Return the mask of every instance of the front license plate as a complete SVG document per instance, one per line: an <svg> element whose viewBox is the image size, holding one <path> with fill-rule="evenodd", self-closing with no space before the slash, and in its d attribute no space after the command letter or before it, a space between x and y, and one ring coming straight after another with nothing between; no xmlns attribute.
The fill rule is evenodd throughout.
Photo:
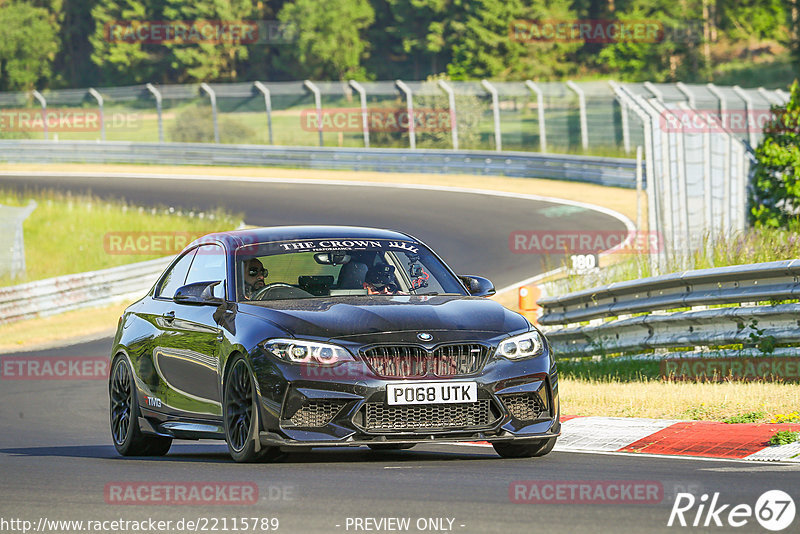
<svg viewBox="0 0 800 534"><path fill-rule="evenodd" d="M472 403L477 401L477 382L426 382L424 383L414 383L392 384L387 385L387 401L389 405L428 404L455 403Z"/></svg>

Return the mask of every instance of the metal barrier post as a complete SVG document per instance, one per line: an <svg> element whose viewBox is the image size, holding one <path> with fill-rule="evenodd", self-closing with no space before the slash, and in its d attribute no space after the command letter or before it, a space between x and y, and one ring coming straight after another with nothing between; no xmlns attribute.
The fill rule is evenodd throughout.
<svg viewBox="0 0 800 534"><path fill-rule="evenodd" d="M772 105L779 105L783 104L783 100L780 95L775 92L769 91L762 87L758 87L757 90L762 96L767 101Z"/></svg>
<svg viewBox="0 0 800 534"><path fill-rule="evenodd" d="M545 109L543 92L535 82L526 79L525 84L530 90L536 94L537 98L537 105L540 140L540 153L547 153L546 129L545 124Z"/></svg>
<svg viewBox="0 0 800 534"><path fill-rule="evenodd" d="M629 119L627 106L625 102L620 102L620 107L621 119L623 134L623 147L626 154L630 152L631 149L630 142Z"/></svg>
<svg viewBox="0 0 800 534"><path fill-rule="evenodd" d="M642 225L642 165L643 165L642 161L643 153L642 146L638 145L636 149L636 214L637 212L636 221L637 230L641 231Z"/></svg>
<svg viewBox="0 0 800 534"><path fill-rule="evenodd" d="M164 135L162 115L162 96L160 92L151 83L147 83L146 86L147 90L155 97L157 110L158 132L159 140L160 144L164 142Z"/></svg>
<svg viewBox="0 0 800 534"><path fill-rule="evenodd" d="M268 135L269 144L272 145L274 144L272 123L271 116L272 111L271 102L271 94L269 90L263 83L259 81L255 81L254 86L264 95L266 113L267 117Z"/></svg>
<svg viewBox="0 0 800 534"><path fill-rule="evenodd" d="M648 89L655 97L660 103L664 103L664 97L662 92L652 83L648 81L643 83L644 87Z"/></svg>
<svg viewBox="0 0 800 534"><path fill-rule="evenodd" d="M491 95L492 101L493 117L494 127L495 149L497 151L502 151L501 127L499 109L499 100L497 90L488 80L484 79L481 83L485 90Z"/></svg>
<svg viewBox="0 0 800 534"><path fill-rule="evenodd" d="M579 102L579 107L580 123L582 147L584 151L588 149L588 132L587 117L585 95L582 89L576 84L570 80L565 84L577 94Z"/></svg>
<svg viewBox="0 0 800 534"><path fill-rule="evenodd" d="M217 107L216 96L214 90L206 83L201 83L200 86L202 90L206 92L209 96L212 108L213 129L214 133L214 142L219 143L220 141L217 112Z"/></svg>
<svg viewBox="0 0 800 534"><path fill-rule="evenodd" d="M354 80L349 80L349 86L359 93L362 118L362 126L364 143L364 147L366 148L370 147L369 140L368 112L367 107L366 92L363 86Z"/></svg>
<svg viewBox="0 0 800 534"><path fill-rule="evenodd" d="M755 125L752 120L751 114L753 111L753 103L751 97L739 86L737 85L733 87L734 92L745 102L745 122L748 133L748 140L751 147L756 147L756 138Z"/></svg>
<svg viewBox="0 0 800 534"><path fill-rule="evenodd" d="M31 93L34 98L40 103L42 109L43 131L43 136L44 140L48 140L48 135L47 112L47 107L46 100L43 95L36 90L33 90Z"/></svg>
<svg viewBox="0 0 800 534"><path fill-rule="evenodd" d="M644 129L644 145L646 164L645 168L646 184L646 192L648 204L648 233L656 232L659 242L658 255L651 253L650 258L651 274L656 273L666 268L666 250L664 244L663 212L659 190L661 179L656 175L654 150L655 144L653 132L655 128L655 123L643 103L636 99L633 94L628 94L621 86L613 81L608 82L618 98L642 120Z"/></svg>
<svg viewBox="0 0 800 534"><path fill-rule="evenodd" d="M104 103L102 95L93 88L89 88L88 93L95 98L98 104L99 108L100 118L101 136L101 140L104 141L106 140L106 135L104 117Z"/></svg>
<svg viewBox="0 0 800 534"><path fill-rule="evenodd" d="M413 107L413 94L411 90L403 81L399 79L395 81L396 86L404 93L407 103L408 125L409 141L409 145L412 150L416 149L415 126L415 121Z"/></svg>
<svg viewBox="0 0 800 534"><path fill-rule="evenodd" d="M679 91L687 97L688 104L691 109L696 109L696 98L693 92L689 88L689 87L682 82L677 82L676 86Z"/></svg>
<svg viewBox="0 0 800 534"><path fill-rule="evenodd" d="M451 86L443 80L439 80L438 83L439 87L446 93L448 97L450 121L452 146L454 150L459 150L457 122L457 114L454 90L453 90Z"/></svg>
<svg viewBox="0 0 800 534"><path fill-rule="evenodd" d="M726 121L723 116L727 111L727 102L724 96L720 90L712 83L708 83L707 87L712 94L718 99L719 103L719 117L724 125Z"/></svg>

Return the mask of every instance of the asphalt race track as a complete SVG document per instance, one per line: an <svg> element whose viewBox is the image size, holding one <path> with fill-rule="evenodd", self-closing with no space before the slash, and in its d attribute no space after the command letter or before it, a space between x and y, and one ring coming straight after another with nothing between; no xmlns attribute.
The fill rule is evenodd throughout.
<svg viewBox="0 0 800 534"><path fill-rule="evenodd" d="M698 531L694 528L666 527L676 492L687 491L698 497L720 491L720 503L754 505L764 490L779 489L792 492L800 481L800 465L555 452L541 459L502 460L485 446L443 445L418 446L411 451L375 452L362 448L295 452L272 464L242 465L233 463L223 442L176 442L168 456L157 459L123 459L116 454L109 436L106 381L96 380L0 380L0 479L0 532L23 531L1 521L30 520L34 530L41 520L172 520L165 532L268 531L263 527L243 529L233 518L278 518L278 533L394 532L535 533L547 530L566 532L621 532ZM247 223L261 225L311 223L374 225L403 229L430 243L457 271L488 275L500 287L531 276L542 270L537 257L511 254L507 234L520 229L621 229L623 224L602 214L539 202L451 193L328 186L227 183L217 186L207 182L74 179L2 178L0 185L54 186L125 198L135 203L207 208L220 204L244 213ZM514 481L642 481L661 488L655 502L574 502L514 503ZM112 496L114 488L142 482L150 490L193 482L216 483L224 481L258 490L255 500L244 504L221 504L217 498L200 504L156 504L139 494L136 504L122 504ZM107 357L111 342L107 339L30 354L24 356ZM752 517L743 528L710 528L706 531L764 531ZM201 521L197 528L175 527L178 520ZM409 527L385 521L389 518L410 518ZM697 506L685 515L693 522ZM76 526L48 531L77 531Z"/></svg>

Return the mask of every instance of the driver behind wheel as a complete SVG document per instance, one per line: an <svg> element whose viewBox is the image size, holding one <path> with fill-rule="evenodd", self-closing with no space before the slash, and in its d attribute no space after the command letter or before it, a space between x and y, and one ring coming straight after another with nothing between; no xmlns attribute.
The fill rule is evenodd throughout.
<svg viewBox="0 0 800 534"><path fill-rule="evenodd" d="M245 266L244 274L243 278L244 282L244 298L249 300L254 293L265 287L265 279L268 275L268 270L264 268L261 262L257 259L254 258L249 260Z"/></svg>
<svg viewBox="0 0 800 534"><path fill-rule="evenodd" d="M390 265L377 265L370 268L366 274L363 286L367 291L367 295L392 295L398 293L398 288L394 274L395 268Z"/></svg>

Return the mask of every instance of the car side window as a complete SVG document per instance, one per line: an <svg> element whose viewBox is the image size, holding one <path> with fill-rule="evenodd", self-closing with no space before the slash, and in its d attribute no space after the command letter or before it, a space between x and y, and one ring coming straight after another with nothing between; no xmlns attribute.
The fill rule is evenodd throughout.
<svg viewBox="0 0 800 534"><path fill-rule="evenodd" d="M226 256L222 247L217 245L210 244L199 247L187 275L185 284L208 281L220 281L224 282L214 287L214 296L220 298L225 298L226 262Z"/></svg>
<svg viewBox="0 0 800 534"><path fill-rule="evenodd" d="M167 298L172 299L177 289L185 284L185 282L189 268L195 256L197 249L193 249L178 260L171 268L162 279L157 288L155 294L156 297Z"/></svg>

